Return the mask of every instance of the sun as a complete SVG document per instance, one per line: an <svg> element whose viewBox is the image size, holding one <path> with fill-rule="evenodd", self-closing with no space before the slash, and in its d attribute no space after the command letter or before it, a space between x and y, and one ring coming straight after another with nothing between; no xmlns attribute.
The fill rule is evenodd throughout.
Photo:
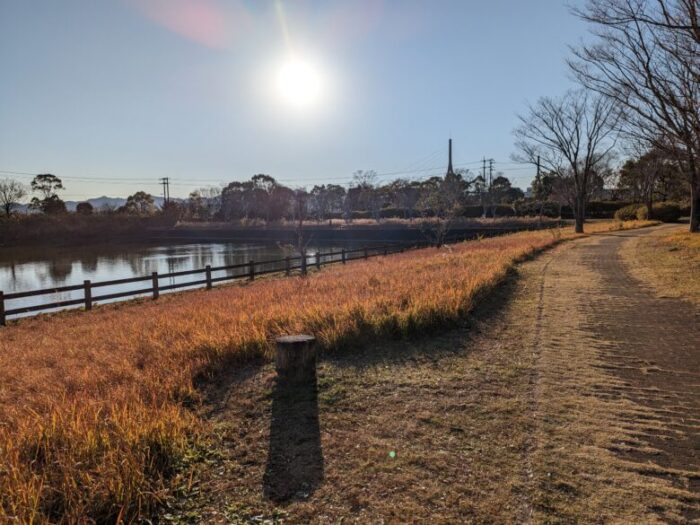
<svg viewBox="0 0 700 525"><path fill-rule="evenodd" d="M277 73L277 91L284 102L291 107L301 109L308 109L319 103L323 90L323 79L319 69L315 65L310 62L297 57L290 57L281 65Z"/></svg>

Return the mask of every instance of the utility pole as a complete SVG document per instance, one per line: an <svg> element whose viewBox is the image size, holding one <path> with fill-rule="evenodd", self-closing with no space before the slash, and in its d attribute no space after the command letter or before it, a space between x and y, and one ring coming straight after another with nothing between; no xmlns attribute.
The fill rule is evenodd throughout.
<svg viewBox="0 0 700 525"><path fill-rule="evenodd" d="M493 174L494 162L495 162L493 158L489 159L488 158L489 164L489 189L492 185L493 178Z"/></svg>
<svg viewBox="0 0 700 525"><path fill-rule="evenodd" d="M482 202L483 212L482 217L486 219L487 213L487 205L486 200L490 201L490 185L482 192L482 199L481 197ZM486 158L482 156L482 173L483 183L485 187L487 185L486 172Z"/></svg>
<svg viewBox="0 0 700 525"><path fill-rule="evenodd" d="M164 177L159 179L159 182L162 183L163 187L163 191L164 203L166 205L168 204L170 199L169 192L169 177Z"/></svg>
<svg viewBox="0 0 700 525"><path fill-rule="evenodd" d="M539 187L541 188L540 171L540 157L538 154L537 158L537 162L536 167L537 167L536 178L535 180L537 181ZM544 203L541 201L540 203L538 221L538 225L541 225L542 219L543 209Z"/></svg>

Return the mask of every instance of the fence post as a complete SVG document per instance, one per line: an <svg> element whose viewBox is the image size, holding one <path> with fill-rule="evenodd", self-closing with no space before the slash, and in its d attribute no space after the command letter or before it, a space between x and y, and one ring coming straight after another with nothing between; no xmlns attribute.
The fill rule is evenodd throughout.
<svg viewBox="0 0 700 525"><path fill-rule="evenodd" d="M6 326L5 304L4 299L4 292L0 290L0 326Z"/></svg>
<svg viewBox="0 0 700 525"><path fill-rule="evenodd" d="M291 272L290 258L288 255L285 259L285 272L286 276L289 276Z"/></svg>
<svg viewBox="0 0 700 525"><path fill-rule="evenodd" d="M210 265L206 265L205 269L206 277L206 288L211 290L212 286L212 282L211 267Z"/></svg>
<svg viewBox="0 0 700 525"><path fill-rule="evenodd" d="M152 277L153 295L153 299L155 300L159 298L159 287L158 272L152 272Z"/></svg>
<svg viewBox="0 0 700 525"><path fill-rule="evenodd" d="M366 247L364 247L364 258L367 259L368 257L368 248Z"/></svg>
<svg viewBox="0 0 700 525"><path fill-rule="evenodd" d="M301 274L306 276L307 272L307 259L306 261L307 256L306 253L302 253L301 258Z"/></svg>
<svg viewBox="0 0 700 525"><path fill-rule="evenodd" d="M84 292L85 310L92 310L92 301L91 284L91 280L84 280Z"/></svg>
<svg viewBox="0 0 700 525"><path fill-rule="evenodd" d="M345 249L342 249L341 252L341 258L342 264L345 264L346 262L346 256Z"/></svg>
<svg viewBox="0 0 700 525"><path fill-rule="evenodd" d="M320 270L321 266L321 256L319 252L316 252L315 256L316 262L316 268Z"/></svg>
<svg viewBox="0 0 700 525"><path fill-rule="evenodd" d="M248 264L249 266L249 279L250 281L254 281L255 277L255 262L251 260Z"/></svg>

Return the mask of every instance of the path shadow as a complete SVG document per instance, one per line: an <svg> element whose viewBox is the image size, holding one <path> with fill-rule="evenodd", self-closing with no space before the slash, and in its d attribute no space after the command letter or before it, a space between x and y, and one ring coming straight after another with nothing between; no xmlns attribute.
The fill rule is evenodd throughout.
<svg viewBox="0 0 700 525"><path fill-rule="evenodd" d="M324 474L324 465L320 437L317 378L314 370L312 381L301 384L295 384L278 377L273 393L269 449L266 469L263 479L263 494L271 500L279 503L307 499L322 482Z"/></svg>
<svg viewBox="0 0 700 525"><path fill-rule="evenodd" d="M193 382L196 388L201 392L204 410L203 415L207 418L212 418L227 410L227 405L231 396L235 395L236 387L249 380L258 376L260 372L267 363L262 357L253 358L248 361L242 361L231 356L231 358L218 361L212 364L195 376Z"/></svg>

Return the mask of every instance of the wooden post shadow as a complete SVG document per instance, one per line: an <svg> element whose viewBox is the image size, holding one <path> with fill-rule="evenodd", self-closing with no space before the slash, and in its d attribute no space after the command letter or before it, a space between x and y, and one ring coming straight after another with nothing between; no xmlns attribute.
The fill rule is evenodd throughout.
<svg viewBox="0 0 700 525"><path fill-rule="evenodd" d="M263 492L266 497L276 502L284 502L305 499L314 492L323 480L324 467L320 436L317 391L315 339L310 336L289 336L277 340L277 380L273 394L268 460L263 480Z"/></svg>

